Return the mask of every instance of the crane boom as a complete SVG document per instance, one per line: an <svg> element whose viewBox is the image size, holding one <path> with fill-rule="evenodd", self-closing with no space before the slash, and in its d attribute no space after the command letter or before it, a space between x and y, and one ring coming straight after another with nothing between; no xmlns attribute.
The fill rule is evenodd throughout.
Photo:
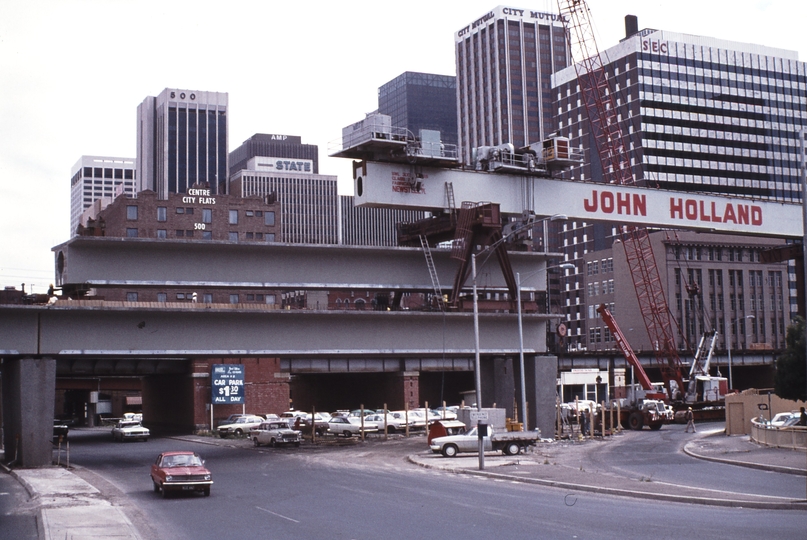
<svg viewBox="0 0 807 540"><path fill-rule="evenodd" d="M642 387L646 392L649 399L665 399L666 395L656 393L655 388L637 357L628 342L613 316L603 303L596 309L606 325L610 330L620 350L623 354L628 362L633 368Z"/></svg>
<svg viewBox="0 0 807 540"><path fill-rule="evenodd" d="M593 33L589 8L584 0L558 0L559 11L568 31L572 53L580 56L573 58L582 97L603 171L603 179L606 184L630 185L635 184L624 135L621 129L616 104ZM676 382L679 390L684 388L681 361L676 349L672 331L673 325L648 232L645 228L627 228L622 237L628 266L636 292L639 306L668 394L673 395L672 381Z"/></svg>

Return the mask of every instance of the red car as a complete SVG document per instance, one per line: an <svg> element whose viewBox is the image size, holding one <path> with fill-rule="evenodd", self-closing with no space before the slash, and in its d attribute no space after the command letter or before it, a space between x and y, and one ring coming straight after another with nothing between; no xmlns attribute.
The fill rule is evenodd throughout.
<svg viewBox="0 0 807 540"><path fill-rule="evenodd" d="M151 467L151 476L154 492L160 492L164 498L171 491L202 491L206 497L210 495L210 487L213 483L210 471L204 467L204 462L197 453L188 451L162 452Z"/></svg>

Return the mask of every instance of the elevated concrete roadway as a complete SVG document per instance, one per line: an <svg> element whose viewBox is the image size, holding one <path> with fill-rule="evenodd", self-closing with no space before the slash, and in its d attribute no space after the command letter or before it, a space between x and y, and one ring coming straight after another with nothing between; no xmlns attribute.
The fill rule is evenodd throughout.
<svg viewBox="0 0 807 540"><path fill-rule="evenodd" d="M77 237L54 248L57 286L86 284L91 287L117 287L124 286L210 288L248 288L301 290L326 289L432 291L433 287L423 252L420 248L284 244L242 244L173 240L156 241L151 239L93 237ZM513 271L521 273L523 291L545 290L546 280L541 270L548 258L562 255L531 252L509 252ZM450 258L450 249L432 249L432 255L441 288L449 293L459 262ZM506 289L506 285L495 259L484 265L479 261L479 287Z"/></svg>

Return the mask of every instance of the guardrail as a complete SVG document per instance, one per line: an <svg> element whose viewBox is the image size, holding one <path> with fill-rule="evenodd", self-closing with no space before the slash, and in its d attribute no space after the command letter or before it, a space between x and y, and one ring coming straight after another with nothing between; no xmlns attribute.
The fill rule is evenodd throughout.
<svg viewBox="0 0 807 540"><path fill-rule="evenodd" d="M761 421L757 418L753 418L751 422L752 423L750 436L753 441L768 446L801 450L807 449L807 427L799 426L792 426L786 427L772 426L765 421Z"/></svg>

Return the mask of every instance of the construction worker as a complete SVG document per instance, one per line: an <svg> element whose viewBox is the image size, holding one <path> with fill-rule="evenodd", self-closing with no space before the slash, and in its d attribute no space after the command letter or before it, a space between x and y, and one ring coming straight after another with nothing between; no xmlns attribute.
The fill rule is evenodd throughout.
<svg viewBox="0 0 807 540"><path fill-rule="evenodd" d="M695 433L696 431L694 421L694 414L691 407L689 407L685 414L685 419L686 417L687 423L685 433L689 432L690 427L692 428L692 432Z"/></svg>

